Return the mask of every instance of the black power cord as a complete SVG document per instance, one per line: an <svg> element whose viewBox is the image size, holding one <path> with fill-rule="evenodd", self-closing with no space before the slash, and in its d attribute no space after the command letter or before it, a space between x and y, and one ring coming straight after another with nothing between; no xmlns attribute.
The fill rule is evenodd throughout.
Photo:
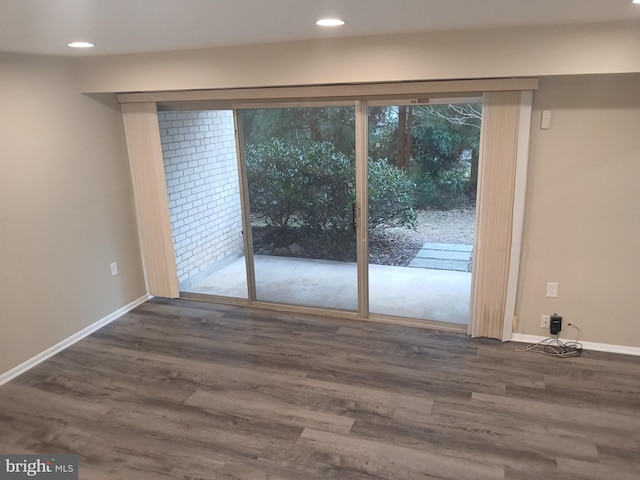
<svg viewBox="0 0 640 480"><path fill-rule="evenodd" d="M570 341L564 342L559 339L559 333L552 337L549 337L535 344L531 344L523 349L516 349L516 351L537 353L562 358L575 357L580 355L583 351L583 347L581 343L579 343L580 329L575 324L569 323L567 325L576 328L578 335L575 341Z"/></svg>

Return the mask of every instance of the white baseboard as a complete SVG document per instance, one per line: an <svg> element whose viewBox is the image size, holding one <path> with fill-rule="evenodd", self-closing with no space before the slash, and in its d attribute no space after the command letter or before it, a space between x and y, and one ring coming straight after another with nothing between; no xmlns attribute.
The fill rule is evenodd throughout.
<svg viewBox="0 0 640 480"><path fill-rule="evenodd" d="M598 343L584 341L578 340L582 345L584 350L589 350L627 355L640 356L640 347L635 347ZM549 337L519 334L512 334L511 341L529 344L535 344ZM570 341L575 340L570 338L566 338L562 341Z"/></svg>
<svg viewBox="0 0 640 480"><path fill-rule="evenodd" d="M29 370L54 355L60 352L99 329L119 318L143 303L152 298L152 296L147 294L137 299L89 326L76 333L19 365L0 375L0 385L6 383Z"/></svg>

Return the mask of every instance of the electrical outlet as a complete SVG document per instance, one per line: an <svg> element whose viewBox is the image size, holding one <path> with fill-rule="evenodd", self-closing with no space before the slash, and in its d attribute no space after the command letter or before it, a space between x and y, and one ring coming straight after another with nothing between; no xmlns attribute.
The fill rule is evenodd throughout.
<svg viewBox="0 0 640 480"><path fill-rule="evenodd" d="M552 298L556 298L558 295L558 283L556 282L549 282L548 281L547 286L546 296Z"/></svg>
<svg viewBox="0 0 640 480"><path fill-rule="evenodd" d="M540 328L545 329L549 329L550 325L550 315L542 315L541 317Z"/></svg>
<svg viewBox="0 0 640 480"><path fill-rule="evenodd" d="M112 276L114 276L118 274L118 267L117 262L112 262L110 266L111 268L111 272Z"/></svg>

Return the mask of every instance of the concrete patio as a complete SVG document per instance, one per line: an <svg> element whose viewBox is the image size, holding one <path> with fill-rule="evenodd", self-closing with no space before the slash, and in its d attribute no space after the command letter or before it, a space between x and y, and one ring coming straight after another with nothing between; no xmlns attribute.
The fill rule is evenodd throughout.
<svg viewBox="0 0 640 480"><path fill-rule="evenodd" d="M370 265L369 272L370 312L374 313L462 324L468 324L471 278L471 273L423 268ZM357 310L357 271L355 263L299 258L259 255L254 255L256 279L257 300L270 302L349 310ZM239 257L202 276L186 285L181 285L181 290L188 292L239 298L248 298L244 257Z"/></svg>

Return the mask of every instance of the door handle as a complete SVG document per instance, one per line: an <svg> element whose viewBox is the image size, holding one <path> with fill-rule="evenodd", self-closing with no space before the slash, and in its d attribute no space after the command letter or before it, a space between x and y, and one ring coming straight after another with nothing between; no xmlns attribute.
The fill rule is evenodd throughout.
<svg viewBox="0 0 640 480"><path fill-rule="evenodd" d="M357 218L356 211L357 213L356 203L354 202L352 202L352 228L355 233L357 230Z"/></svg>

